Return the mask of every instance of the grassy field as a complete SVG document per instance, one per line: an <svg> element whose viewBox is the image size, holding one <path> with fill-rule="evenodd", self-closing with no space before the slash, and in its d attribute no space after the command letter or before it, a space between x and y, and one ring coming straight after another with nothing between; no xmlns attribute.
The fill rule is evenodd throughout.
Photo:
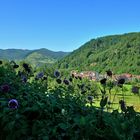
<svg viewBox="0 0 140 140"><path fill-rule="evenodd" d="M111 92L111 96L108 92L107 95L109 98L109 100L111 103L110 107L108 104L108 109L109 107L108 111L112 111L112 109L119 109L119 111L121 111L120 108L119 101L124 98L125 102L126 102L126 106L133 106L135 111L138 112L140 112L140 96L133 93L131 91L132 86L130 85L124 85L123 90L123 92L121 88L114 88ZM100 95L99 98L94 100L93 106L100 107L100 103L101 97Z"/></svg>

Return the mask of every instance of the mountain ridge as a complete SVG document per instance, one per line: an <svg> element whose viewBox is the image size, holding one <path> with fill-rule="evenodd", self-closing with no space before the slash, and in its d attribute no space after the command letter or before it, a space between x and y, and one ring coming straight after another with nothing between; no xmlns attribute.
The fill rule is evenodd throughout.
<svg viewBox="0 0 140 140"><path fill-rule="evenodd" d="M17 61L22 60L26 60L28 62L37 63L35 64L42 63L53 63L69 54L69 52L57 51L59 52L55 51L52 51L48 49L44 48L39 49L32 50L24 49L0 49L0 59L11 60Z"/></svg>

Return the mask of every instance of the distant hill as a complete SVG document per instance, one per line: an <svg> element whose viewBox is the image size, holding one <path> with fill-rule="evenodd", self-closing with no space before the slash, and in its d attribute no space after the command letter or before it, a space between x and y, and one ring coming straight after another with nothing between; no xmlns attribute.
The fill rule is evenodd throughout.
<svg viewBox="0 0 140 140"><path fill-rule="evenodd" d="M140 32L136 33L131 33L120 35L115 35L102 37L95 39L93 39L83 45L78 49L74 51L64 58L57 63L58 68L62 68L63 69L65 68L73 70L76 69L81 71L84 70L95 70L99 72L104 72L109 69L113 70L114 73L126 73L126 72L134 74L140 74Z"/></svg>
<svg viewBox="0 0 140 140"><path fill-rule="evenodd" d="M42 64L46 63L47 64L51 64L57 61L58 60L59 60L69 54L68 52L60 52L62 51L57 52L51 51L47 49L43 49L45 48L36 50L33 51L28 53L25 58L26 61L31 62L35 64Z"/></svg>
<svg viewBox="0 0 140 140"><path fill-rule="evenodd" d="M15 60L20 60L25 58L28 53L33 52L31 50L27 50L17 49L4 49L6 50L0 49L0 59Z"/></svg>
<svg viewBox="0 0 140 140"><path fill-rule="evenodd" d="M52 51L44 48L36 50L30 50L14 49L4 49L6 50L0 49L0 59L13 60L15 61L24 60L31 63L38 64L47 63L45 64L52 63L53 63L60 59L69 54L69 52L60 52L62 51L56 52Z"/></svg>

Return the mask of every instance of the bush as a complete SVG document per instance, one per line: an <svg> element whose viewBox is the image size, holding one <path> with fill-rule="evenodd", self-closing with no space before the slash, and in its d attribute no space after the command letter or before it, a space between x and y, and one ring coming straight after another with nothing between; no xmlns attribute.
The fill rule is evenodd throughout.
<svg viewBox="0 0 140 140"><path fill-rule="evenodd" d="M5 140L14 140L18 139L25 140L32 140L36 139L41 140L52 140L56 139L61 140L65 139L70 140L77 140L81 139L86 140L91 140L95 139L100 140L139 140L140 126L139 127L140 119L140 115L133 110L133 107L128 107L120 113L116 109L111 113L103 111L107 105L108 98L106 97L105 90L107 89L101 90L102 97L100 103L100 108L97 108L92 105L97 94L93 87L87 82L84 84L81 83L85 80L75 79L69 81L69 84L61 83L62 84L57 83L56 79L51 76L44 79L45 75L42 76L36 79L36 76L32 76L29 71L23 70L20 74L16 71L21 68L14 69L10 64L0 66L0 110L1 108L0 117L0 139ZM27 82L22 79L23 75L27 77ZM64 78L69 79L66 77L62 77L58 77L63 80ZM90 106L85 105L90 102ZM83 90L86 91L81 94Z"/></svg>

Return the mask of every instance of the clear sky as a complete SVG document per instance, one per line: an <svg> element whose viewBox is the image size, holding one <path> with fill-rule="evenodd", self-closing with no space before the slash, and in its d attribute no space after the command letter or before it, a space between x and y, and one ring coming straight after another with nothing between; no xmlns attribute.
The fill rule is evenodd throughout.
<svg viewBox="0 0 140 140"><path fill-rule="evenodd" d="M0 49L10 48L29 49L45 48L50 49L56 51L71 51L76 49L86 42L93 38L94 38L106 35L119 34L130 32L136 32L140 31L140 0L0 0Z"/></svg>

